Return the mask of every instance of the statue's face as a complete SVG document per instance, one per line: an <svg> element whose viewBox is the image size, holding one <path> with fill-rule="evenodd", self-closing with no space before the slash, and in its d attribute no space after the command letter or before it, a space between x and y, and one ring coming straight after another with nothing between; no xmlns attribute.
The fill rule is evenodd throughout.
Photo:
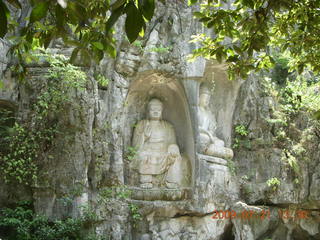
<svg viewBox="0 0 320 240"><path fill-rule="evenodd" d="M210 97L210 95L205 93L202 93L200 96L199 102L200 106L205 107L209 105Z"/></svg>
<svg viewBox="0 0 320 240"><path fill-rule="evenodd" d="M158 120L161 119L162 113L162 106L157 104L153 104L149 106L149 115L150 119L154 120Z"/></svg>

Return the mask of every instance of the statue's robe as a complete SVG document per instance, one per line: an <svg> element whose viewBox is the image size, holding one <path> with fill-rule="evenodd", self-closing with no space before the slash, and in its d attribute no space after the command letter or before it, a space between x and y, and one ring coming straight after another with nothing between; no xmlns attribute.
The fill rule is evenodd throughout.
<svg viewBox="0 0 320 240"><path fill-rule="evenodd" d="M215 136L215 134L217 126L216 120L213 114L201 108L199 108L198 113L198 118L200 130L200 140L201 144L204 149L208 147L209 145L213 143L211 138L210 137L206 132L209 132L214 138L214 140L218 140L217 139ZM202 128L205 131L201 131Z"/></svg>
<svg viewBox="0 0 320 240"><path fill-rule="evenodd" d="M225 147L224 141L216 137L216 133L217 123L215 118L213 114L205 109L199 108L198 115L199 126L200 136L200 151L204 154L212 156L221 158L232 159L233 157L233 151L230 149ZM209 134L211 134L211 138L210 136Z"/></svg>
<svg viewBox="0 0 320 240"><path fill-rule="evenodd" d="M151 175L157 175L165 173L173 163L174 159L168 155L168 147L172 144L176 144L176 139L174 129L172 125L166 121L162 120L142 120L138 122L138 123L134 131L133 140L133 146L137 149L136 166L140 174Z"/></svg>

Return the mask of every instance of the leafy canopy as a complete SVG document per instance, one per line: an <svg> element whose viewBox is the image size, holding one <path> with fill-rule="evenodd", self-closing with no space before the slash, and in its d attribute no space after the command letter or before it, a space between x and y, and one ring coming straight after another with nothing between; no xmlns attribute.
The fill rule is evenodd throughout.
<svg viewBox="0 0 320 240"><path fill-rule="evenodd" d="M193 42L199 42L202 46L195 50L192 57L202 56L218 60L220 62L225 61L229 67L229 75L232 79L238 76L245 78L250 71L271 67L274 62L272 57L275 52L286 52L290 55L289 70L296 70L301 74L306 67L316 73L320 73L320 42L319 38L320 28L320 0L237 0L233 1L223 0L189 0L189 4L202 3L200 11L193 13L205 27L212 29L213 34L209 36L202 34L193 37Z"/></svg>
<svg viewBox="0 0 320 240"><path fill-rule="evenodd" d="M212 29L212 33L209 37L204 34L194 36L193 42L200 42L201 47L195 50L193 57L201 56L227 62L229 66L229 74L231 78L238 76L245 78L250 71L270 67L274 64L273 56L275 52L287 52L290 56L290 70L297 70L300 74L306 67L316 73L320 72L320 45L318 40L320 25L320 0L216 0L188 0L189 5L200 4L200 11L193 13L207 28ZM8 8L23 8L18 0L0 0L0 37L4 37L8 31L12 30L15 36L10 38L14 44L12 51L21 60L25 58L33 47L35 42L41 46L47 48L52 40L59 38L63 39L64 43L75 47L70 59L73 63L77 57L81 56L81 62L85 64L93 59L99 62L105 54L115 57L116 56L113 26L122 15L126 15L125 22L125 33L131 43L144 33L148 21L150 21L155 11L155 0L37 0L29 0L32 10L25 23L15 22Z"/></svg>
<svg viewBox="0 0 320 240"><path fill-rule="evenodd" d="M65 44L75 47L71 56L71 62L73 62L79 54L81 57L81 62L89 64L92 58L98 62L103 58L105 53L113 57L116 57L115 45L115 41L113 37L114 31L112 28L121 15L126 15L125 26L125 32L131 44L141 34L142 36L146 26L146 22L150 21L154 14L155 4L155 0L67 0L29 0L32 10L30 14L24 23L16 22L8 9L9 5L13 8L21 9L23 8L18 0L0 0L0 38L3 38L10 29L15 33L11 40L14 44L11 50L21 60L27 57L35 42L42 47L47 48L53 39L61 38Z"/></svg>

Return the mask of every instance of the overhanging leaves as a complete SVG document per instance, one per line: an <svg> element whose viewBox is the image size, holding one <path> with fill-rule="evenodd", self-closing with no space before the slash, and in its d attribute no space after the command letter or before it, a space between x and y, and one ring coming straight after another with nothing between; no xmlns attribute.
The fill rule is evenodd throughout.
<svg viewBox="0 0 320 240"><path fill-rule="evenodd" d="M106 24L105 31L107 33L108 33L118 19L122 14L123 12L123 6L116 8L116 10L112 11L111 15L108 20Z"/></svg>
<svg viewBox="0 0 320 240"><path fill-rule="evenodd" d="M47 13L49 5L49 2L45 1L41 1L34 6L30 15L30 22L32 23L36 21L38 21L45 17Z"/></svg>
<svg viewBox="0 0 320 240"><path fill-rule="evenodd" d="M203 45L194 52L193 58L197 56L211 57L220 60L224 59L228 60L230 75L235 74L242 77L247 75L253 68L257 71L263 68L267 68L271 66L272 62L258 60L264 53L265 57L271 57L270 49L275 49L282 52L287 51L290 55L292 60L290 64L290 69L302 73L307 67L316 73L320 73L320 44L319 40L320 16L320 12L318 8L318 1L314 0L303 0L299 1L289 0L267 0L263 1L245 0L235 0L228 9L227 5L223 9L217 4L221 1L216 0L211 2L215 4L206 4L204 0L199 12L195 12L194 16L200 19L204 26L213 29L214 33L211 37L202 37L192 42L199 42ZM223 51L217 51L218 46L223 46ZM236 55L239 57L231 57ZM189 0L189 3L194 2Z"/></svg>
<svg viewBox="0 0 320 240"><path fill-rule="evenodd" d="M139 8L142 12L143 15L146 19L150 21L152 17L154 14L155 7L155 3L154 0L139 0Z"/></svg>
<svg viewBox="0 0 320 240"><path fill-rule="evenodd" d="M7 23L8 25L8 21L7 19L9 15L9 11L7 7L3 2L4 1L0 0L0 37L3 38L7 32L8 28Z"/></svg>
<svg viewBox="0 0 320 240"><path fill-rule="evenodd" d="M143 18L140 12L132 1L126 7L125 11L127 15L125 23L125 30L130 43L134 42L137 38L139 34L139 33L142 29L144 22Z"/></svg>

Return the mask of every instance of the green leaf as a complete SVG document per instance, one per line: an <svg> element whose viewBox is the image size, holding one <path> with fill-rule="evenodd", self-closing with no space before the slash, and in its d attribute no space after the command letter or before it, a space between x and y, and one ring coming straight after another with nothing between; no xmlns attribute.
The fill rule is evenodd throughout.
<svg viewBox="0 0 320 240"><path fill-rule="evenodd" d="M214 24L214 21L212 19L211 21L207 23L207 28L211 28Z"/></svg>
<svg viewBox="0 0 320 240"><path fill-rule="evenodd" d="M105 27L105 31L106 33L109 32L109 31L113 26L120 16L122 15L124 7L122 6L123 7L118 7L116 10L112 11L111 15L108 20Z"/></svg>
<svg viewBox="0 0 320 240"><path fill-rule="evenodd" d="M236 53L238 54L242 54L242 52L241 48L235 45L233 47Z"/></svg>
<svg viewBox="0 0 320 240"><path fill-rule="evenodd" d="M116 50L113 46L108 44L106 48L107 48L107 51L109 55L113 58L117 57L116 56Z"/></svg>
<svg viewBox="0 0 320 240"><path fill-rule="evenodd" d="M126 0L119 0L115 2L110 6L111 11L112 10L113 11L120 7L121 6L126 3Z"/></svg>
<svg viewBox="0 0 320 240"><path fill-rule="evenodd" d="M56 28L57 26L57 35L62 34L62 36L65 31L64 28L64 23L66 19L65 18L65 12L63 8L59 5L57 4L55 8Z"/></svg>
<svg viewBox="0 0 320 240"><path fill-rule="evenodd" d="M79 2L75 1L76 2L70 1L69 0L67 7L68 11L69 10L68 14L69 13L71 18L76 21L76 24L79 24L79 21L86 21L87 19L87 13L86 8L82 6Z"/></svg>
<svg viewBox="0 0 320 240"><path fill-rule="evenodd" d="M193 5L198 2L196 1L198 0L188 0L188 5L191 6L189 5Z"/></svg>
<svg viewBox="0 0 320 240"><path fill-rule="evenodd" d="M320 120L320 110L319 110L315 112L314 113L313 115L316 120Z"/></svg>
<svg viewBox="0 0 320 240"><path fill-rule="evenodd" d="M204 14L200 12L194 12L193 15L198 18L201 18L206 17L205 14Z"/></svg>
<svg viewBox="0 0 320 240"><path fill-rule="evenodd" d="M32 10L30 17L30 23L32 23L36 21L38 21L45 17L49 6L49 2L45 1L43 1L41 2L36 4L34 8Z"/></svg>
<svg viewBox="0 0 320 240"><path fill-rule="evenodd" d="M15 7L21 9L22 7L19 1L17 0L7 0L7 2L8 2Z"/></svg>
<svg viewBox="0 0 320 240"><path fill-rule="evenodd" d="M221 48L217 49L216 55L216 59L220 64L222 61L222 51L219 49Z"/></svg>
<svg viewBox="0 0 320 240"><path fill-rule="evenodd" d="M203 17L201 18L200 18L199 22L207 22L211 20L211 18L209 17Z"/></svg>
<svg viewBox="0 0 320 240"><path fill-rule="evenodd" d="M4 85L3 81L1 79L0 81L0 89L3 89Z"/></svg>
<svg viewBox="0 0 320 240"><path fill-rule="evenodd" d="M144 22L143 18L141 14L134 4L131 1L126 7L126 9L125 10L127 15L125 23L125 30L130 43L134 42L137 38L143 26Z"/></svg>
<svg viewBox="0 0 320 240"><path fill-rule="evenodd" d="M304 65L305 64L301 63L297 66L298 72L298 74L302 74L302 73L304 69Z"/></svg>
<svg viewBox="0 0 320 240"><path fill-rule="evenodd" d="M70 63L74 64L79 52L80 48L81 47L76 47L72 52L71 56L69 60Z"/></svg>
<svg viewBox="0 0 320 240"><path fill-rule="evenodd" d="M80 50L81 58L82 63L86 66L90 66L91 62L91 58L90 54L88 50L84 48L83 48Z"/></svg>
<svg viewBox="0 0 320 240"><path fill-rule="evenodd" d="M100 42L92 42L91 44L97 48L97 49L102 50L104 49L104 47L102 43Z"/></svg>
<svg viewBox="0 0 320 240"><path fill-rule="evenodd" d="M45 49L47 49L51 41L53 36L52 32L50 32L46 34L43 38L43 45Z"/></svg>
<svg viewBox="0 0 320 240"><path fill-rule="evenodd" d="M242 0L243 5L249 7L253 9L254 7L254 2L251 0Z"/></svg>
<svg viewBox="0 0 320 240"><path fill-rule="evenodd" d="M7 23L8 25L8 21L7 20L9 16L9 11L6 5L0 0L0 37L3 38L7 32L8 28Z"/></svg>
<svg viewBox="0 0 320 240"><path fill-rule="evenodd" d="M96 49L94 51L94 58L97 64L99 64L99 62L103 59L104 53L104 51Z"/></svg>
<svg viewBox="0 0 320 240"><path fill-rule="evenodd" d="M139 0L139 2L138 6L140 11L142 11L143 16L148 20L150 21L152 18L154 14L155 6L154 0Z"/></svg>

